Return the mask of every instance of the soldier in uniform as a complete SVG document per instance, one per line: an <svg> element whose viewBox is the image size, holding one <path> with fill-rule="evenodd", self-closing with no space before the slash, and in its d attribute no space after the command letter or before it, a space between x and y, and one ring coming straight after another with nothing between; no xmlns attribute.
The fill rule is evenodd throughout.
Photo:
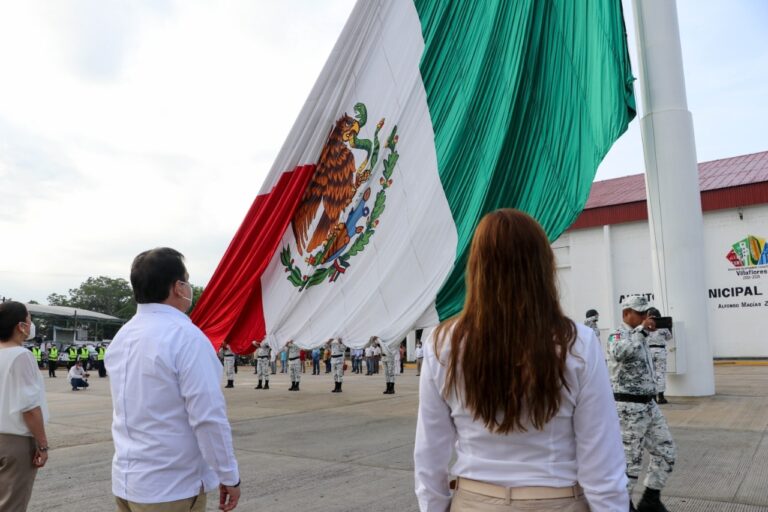
<svg viewBox="0 0 768 512"><path fill-rule="evenodd" d="M300 391L301 366L300 355L300 348L291 340L286 345L288 363L288 367L291 383L291 387L288 391Z"/></svg>
<svg viewBox="0 0 768 512"><path fill-rule="evenodd" d="M334 380L335 386L332 392L337 393L342 392L342 388L344 368L343 368L345 356L346 346L342 343L341 338L332 338L327 343L331 352L331 367Z"/></svg>
<svg viewBox="0 0 768 512"><path fill-rule="evenodd" d="M668 402L664 396L666 385L667 359L667 343L672 340L672 334L670 330L665 328L660 328L651 333L648 339L649 346L654 364L655 379L658 404L667 404ZM648 309L648 316L655 318L661 317L660 312L655 308Z"/></svg>
<svg viewBox="0 0 768 512"><path fill-rule="evenodd" d="M235 364L235 354L231 350L227 341L224 341L220 349L221 357L223 358L224 370L227 380L227 384L225 388L234 388Z"/></svg>
<svg viewBox="0 0 768 512"><path fill-rule="evenodd" d="M399 353L399 347L392 350L387 346L378 342L378 346L381 348L382 358L381 360L384 368L384 373L386 386L386 390L382 394L395 394L395 376L399 369L399 364L394 354Z"/></svg>
<svg viewBox="0 0 768 512"><path fill-rule="evenodd" d="M253 344L256 348L255 356L256 358L256 372L258 376L258 384L254 389L262 389L269 390L269 381L271 372L270 363L270 356L271 348L265 341L259 342L253 340ZM262 387L262 381L264 381L264 385Z"/></svg>
<svg viewBox="0 0 768 512"><path fill-rule="evenodd" d="M610 335L608 342L609 370L621 428L627 465L628 489L630 496L630 511L635 510L631 500L631 493L640 473L644 446L649 451L650 460L644 484L646 488L636 512L668 512L660 500L660 492L664 487L675 463L676 448L664 416L655 401L656 388L652 358L648 344L648 337L655 329L654 319L647 316L647 312L650 307L646 299L638 296L627 297L621 304L623 324Z"/></svg>
<svg viewBox="0 0 768 512"><path fill-rule="evenodd" d="M599 315L598 311L594 309L591 309L586 312L586 319L584 325L592 329L599 341L600 338L600 331L597 323L599 319Z"/></svg>

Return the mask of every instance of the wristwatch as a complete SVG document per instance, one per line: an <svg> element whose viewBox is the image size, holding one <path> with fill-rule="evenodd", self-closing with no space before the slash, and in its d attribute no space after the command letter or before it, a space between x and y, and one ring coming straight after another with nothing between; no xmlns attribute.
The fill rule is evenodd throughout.
<svg viewBox="0 0 768 512"><path fill-rule="evenodd" d="M42 452L46 452L50 449L49 448L48 446L38 446L37 449L38 450Z"/></svg>

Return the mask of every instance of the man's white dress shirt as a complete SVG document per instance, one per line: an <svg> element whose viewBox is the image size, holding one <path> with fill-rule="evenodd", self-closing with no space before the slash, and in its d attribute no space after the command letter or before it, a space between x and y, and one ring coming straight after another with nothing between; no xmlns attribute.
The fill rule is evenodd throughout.
<svg viewBox="0 0 768 512"><path fill-rule="evenodd" d="M449 475L453 475L508 487L538 486L569 487L578 482L584 490L592 512L612 512L629 510L629 498L626 486L626 467L619 422L601 346L591 329L577 324L578 336L567 358L565 376L571 391L563 389L561 407L556 416L540 431L529 425L528 431L502 435L490 433L453 394L447 400L442 397L446 368L435 356L432 336L424 344L424 357L420 380L420 397L414 455L416 493L421 512L447 512L450 507ZM447 339L440 360L447 362L450 345ZM456 463L448 468L454 448L456 453Z"/></svg>
<svg viewBox="0 0 768 512"><path fill-rule="evenodd" d="M156 304L138 304L137 314L119 330L106 352L105 363L109 375L113 404L113 419L112 432L115 448L112 470L113 493L118 497L137 503L160 503L198 496L202 484L207 493L221 483L230 486L239 483L239 472L233 449L231 431L226 412L226 404L220 388L222 373L221 365L210 341L191 321L188 316L171 306Z"/></svg>
<svg viewBox="0 0 768 512"><path fill-rule="evenodd" d="M85 379L85 370L81 367L79 367L76 365L71 368L70 369L68 373L68 379L72 379L76 378L81 379Z"/></svg>

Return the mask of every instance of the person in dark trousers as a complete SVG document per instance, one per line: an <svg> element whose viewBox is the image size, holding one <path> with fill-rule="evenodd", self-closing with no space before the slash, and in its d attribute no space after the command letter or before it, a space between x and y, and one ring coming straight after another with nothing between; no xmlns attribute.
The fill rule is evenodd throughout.
<svg viewBox="0 0 768 512"><path fill-rule="evenodd" d="M58 361L59 353L58 349L55 345L51 345L51 347L48 352L48 368L49 378L56 378L56 370Z"/></svg>

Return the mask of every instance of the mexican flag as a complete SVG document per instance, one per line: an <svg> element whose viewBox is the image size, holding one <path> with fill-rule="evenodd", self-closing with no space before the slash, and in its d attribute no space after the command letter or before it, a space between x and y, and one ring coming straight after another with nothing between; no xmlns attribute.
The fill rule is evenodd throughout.
<svg viewBox="0 0 768 512"><path fill-rule="evenodd" d="M620 0L538 0L449 2L441 0L361 0L355 7L261 189L191 316L216 346L226 339L239 354L251 351L251 341L265 339L276 349L293 339L300 347L314 347L335 336L351 347L362 347L374 334L386 342L401 340L414 327L432 325L461 311L464 297L464 270L473 231L483 214L501 207L521 208L539 220L553 241L570 225L585 205L598 164L635 115L631 72Z"/></svg>

